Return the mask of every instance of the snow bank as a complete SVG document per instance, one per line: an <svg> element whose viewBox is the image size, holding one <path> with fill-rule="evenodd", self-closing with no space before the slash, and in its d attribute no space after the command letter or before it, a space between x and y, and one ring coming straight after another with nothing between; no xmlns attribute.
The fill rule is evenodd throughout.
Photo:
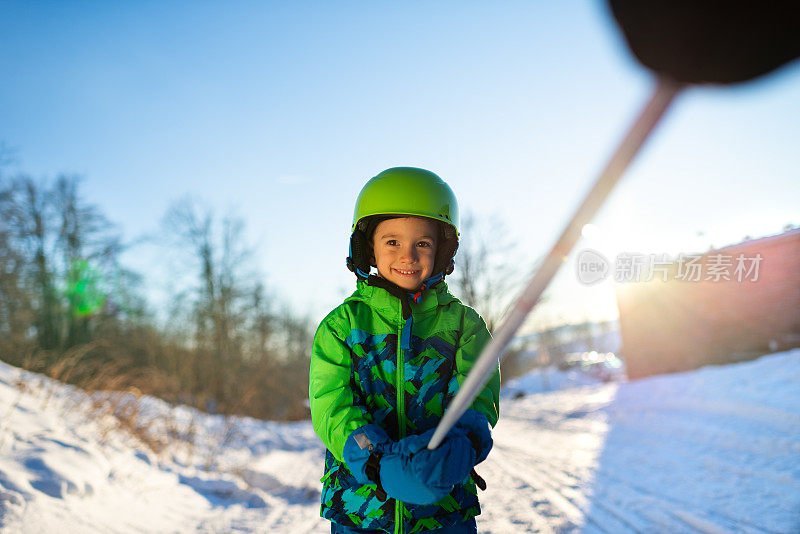
<svg viewBox="0 0 800 534"><path fill-rule="evenodd" d="M481 496L483 512L478 522L480 532L708 532L800 533L800 350L745 363L623 383L598 384L574 373L550 373L549 392L542 391L542 376L532 374L506 386L492 454L477 469L490 486ZM327 523L318 517L323 450L308 421L290 424L209 415L147 397L94 395L0 363L0 530L12 532L140 533L147 532L327 532ZM165 444L157 455L119 426L109 412L136 405L136 418L128 425L152 442Z"/></svg>
<svg viewBox="0 0 800 534"><path fill-rule="evenodd" d="M511 497L502 489L488 490L485 509L491 532L531 531L629 532L729 532L800 533L800 349L744 363L720 367L708 367L687 373L658 376L627 383L583 386L549 393L534 394L502 405L501 420L495 431L497 445L486 465L487 479L500 478L503 487L514 488ZM539 377L527 377L535 387Z"/></svg>
<svg viewBox="0 0 800 534"><path fill-rule="evenodd" d="M155 398L97 394L90 396L75 388L0 363L0 530L35 533L50 532L112 533L147 532L222 532L236 528L253 532L295 523L301 531L319 531L322 521L318 516L319 486L323 449L308 423L288 424L207 415L185 407L174 407ZM152 441L167 444L158 456L120 426L110 412L122 412L134 402L138 409L134 426Z"/></svg>

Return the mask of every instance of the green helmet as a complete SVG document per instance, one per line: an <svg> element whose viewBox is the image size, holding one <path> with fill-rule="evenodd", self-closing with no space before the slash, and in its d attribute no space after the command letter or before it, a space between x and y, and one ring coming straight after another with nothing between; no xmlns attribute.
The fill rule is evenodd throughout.
<svg viewBox="0 0 800 534"><path fill-rule="evenodd" d="M378 223L390 216L414 216L430 218L440 222L441 238L437 246L437 256L434 267L434 276L450 274L453 268L453 257L457 249L459 234L459 215L457 202L453 191L438 175L423 169L411 167L396 167L385 170L368 181L357 198L351 231L350 255L347 259L347 267L360 278L367 278L370 270L369 250L371 235Z"/></svg>
<svg viewBox="0 0 800 534"><path fill-rule="evenodd" d="M418 216L435 219L450 225L458 236L458 205L454 194L450 188L438 175L423 169L411 167L395 167L382 172L368 181L361 191L356 202L353 221L351 230L355 230L359 221L369 216L390 214Z"/></svg>

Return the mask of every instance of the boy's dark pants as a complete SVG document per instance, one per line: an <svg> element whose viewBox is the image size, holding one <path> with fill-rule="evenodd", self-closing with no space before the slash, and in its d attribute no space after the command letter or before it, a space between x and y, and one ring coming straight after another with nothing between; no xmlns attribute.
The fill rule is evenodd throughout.
<svg viewBox="0 0 800 534"><path fill-rule="evenodd" d="M469 520L456 525L439 529L428 531L432 534L473 534L477 533L476 521L473 517ZM379 530L364 529L344 526L335 523L331 523L331 534L387 534L383 531Z"/></svg>

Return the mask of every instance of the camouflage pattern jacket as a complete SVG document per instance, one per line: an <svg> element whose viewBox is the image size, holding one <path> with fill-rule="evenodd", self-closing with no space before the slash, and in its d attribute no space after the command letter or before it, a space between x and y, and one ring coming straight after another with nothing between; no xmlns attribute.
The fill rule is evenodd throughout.
<svg viewBox="0 0 800 534"><path fill-rule="evenodd" d="M490 337L484 322L473 309L464 305L449 292L443 281L424 292L419 303L411 305L411 334L409 348L403 349L400 342L405 325L400 300L384 289L359 280L357 290L323 320L315 334L310 369L310 399L313 427L327 448L323 481L321 516L338 524L405 534L451 526L478 515L480 511L475 484L468 478L445 498L433 505L414 505L393 500L381 501L376 495L376 485L360 485L342 460L344 442L354 430L371 423L379 424L394 440L434 428ZM499 368L471 407L486 415L492 427L498 422Z"/></svg>

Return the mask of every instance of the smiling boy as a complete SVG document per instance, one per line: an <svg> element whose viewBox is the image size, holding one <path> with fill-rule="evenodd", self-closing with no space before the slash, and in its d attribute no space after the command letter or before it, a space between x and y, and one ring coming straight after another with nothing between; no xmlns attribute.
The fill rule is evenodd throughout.
<svg viewBox="0 0 800 534"><path fill-rule="evenodd" d="M453 260L458 244L458 207L452 191L434 172L401 166L381 172L364 186L357 200L350 241L349 269L358 277L357 290L323 320L315 336L312 354L309 390L313 427L326 446L321 515L332 522L331 533L429 532L447 534L477 532L475 518L480 512L475 483L484 483L472 468L486 458L492 445L491 429L498 417L499 370L437 449L428 451L426 445L448 405L490 337L481 317L450 294L443 278L453 270Z"/></svg>
<svg viewBox="0 0 800 534"><path fill-rule="evenodd" d="M381 277L408 291L415 290L421 286L424 280L432 275L436 251L436 241L439 231L438 227L432 220L417 217L387 219L379 223L375 230L372 242L373 260Z"/></svg>

